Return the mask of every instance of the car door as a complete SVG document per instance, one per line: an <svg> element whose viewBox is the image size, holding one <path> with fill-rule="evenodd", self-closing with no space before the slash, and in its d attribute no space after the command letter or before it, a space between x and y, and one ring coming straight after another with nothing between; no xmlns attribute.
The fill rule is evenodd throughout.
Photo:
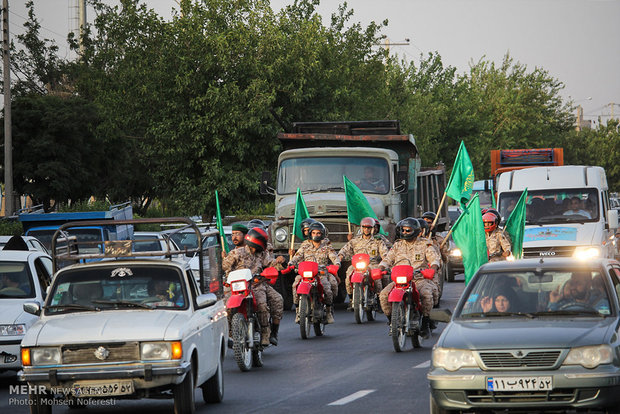
<svg viewBox="0 0 620 414"><path fill-rule="evenodd" d="M214 310L214 306L203 308L196 308L196 299L199 294L198 286L192 273L189 269L185 271L189 289L189 293L191 297L191 305L193 312L189 322L193 330L197 330L196 341L196 345L198 348L199 361L198 384L211 376L215 369L217 360L217 355L219 347L216 344L213 322L215 315Z"/></svg>
<svg viewBox="0 0 620 414"><path fill-rule="evenodd" d="M50 258L44 256L40 256L35 258L32 264L34 269L33 274L35 281L37 293L37 299L41 301L45 301L46 293L47 289L51 282L52 272L52 262Z"/></svg>

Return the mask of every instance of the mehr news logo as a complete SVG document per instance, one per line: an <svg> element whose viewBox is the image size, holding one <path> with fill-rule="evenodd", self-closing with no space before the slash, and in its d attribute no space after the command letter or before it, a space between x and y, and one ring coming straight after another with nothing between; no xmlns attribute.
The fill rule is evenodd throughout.
<svg viewBox="0 0 620 414"><path fill-rule="evenodd" d="M78 387L52 387L48 388L42 385L22 385L9 385L9 395L30 395L34 394L44 396L40 400L39 404L46 405L82 406L91 405L110 406L116 404L116 399L109 397L101 398L81 397L82 390ZM11 397L8 401L8 405L31 405L33 402L29 399ZM67 398L72 397L80 398L80 401L73 398ZM59 395L62 397L55 397Z"/></svg>

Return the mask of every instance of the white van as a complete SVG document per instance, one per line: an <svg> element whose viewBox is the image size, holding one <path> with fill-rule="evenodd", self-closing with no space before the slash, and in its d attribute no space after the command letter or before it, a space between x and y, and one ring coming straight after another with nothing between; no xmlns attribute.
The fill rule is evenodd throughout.
<svg viewBox="0 0 620 414"><path fill-rule="evenodd" d="M502 173L497 180L498 204L501 215L506 220L524 189L528 189L526 226L523 247L523 257L575 256L584 259L595 257L604 257L613 258L618 255L618 247L613 236L618 226L618 212L610 207L607 181L604 168L596 166L555 166L551 167L534 167Z"/></svg>

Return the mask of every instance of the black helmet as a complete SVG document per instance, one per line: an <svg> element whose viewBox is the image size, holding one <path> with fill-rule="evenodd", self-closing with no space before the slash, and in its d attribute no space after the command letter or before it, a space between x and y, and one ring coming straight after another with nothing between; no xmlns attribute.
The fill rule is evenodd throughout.
<svg viewBox="0 0 620 414"><path fill-rule="evenodd" d="M314 241L319 241L323 240L326 236L326 229L324 225L320 222L316 221L310 225L308 229L308 237L310 238ZM318 240L313 239L312 238L311 234L313 230L320 230L321 234L318 238Z"/></svg>
<svg viewBox="0 0 620 414"><path fill-rule="evenodd" d="M420 231L422 236L427 236L428 230L430 229L430 225L423 219L425 218L418 218L417 220L420 226L421 231Z"/></svg>
<svg viewBox="0 0 620 414"><path fill-rule="evenodd" d="M303 235L303 230L309 228L311 224L316 222L316 220L311 218L307 218L303 220L302 221L300 225L302 233ZM308 234L305 239L309 239L310 238L309 231Z"/></svg>
<svg viewBox="0 0 620 414"><path fill-rule="evenodd" d="M249 230L244 239L246 244L250 247L254 247L257 252L261 252L265 250L267 245L267 240L268 236L264 229L256 227Z"/></svg>
<svg viewBox="0 0 620 414"><path fill-rule="evenodd" d="M261 228L265 231L267 227L263 221L259 219L253 219L249 221L247 225L248 229L251 229L257 227Z"/></svg>
<svg viewBox="0 0 620 414"><path fill-rule="evenodd" d="M420 225L417 219L411 217L407 217L399 222L396 227L399 227L399 237L405 240L410 240L415 238L419 235L421 230ZM414 231L407 233L403 232L404 227L409 227Z"/></svg>
<svg viewBox="0 0 620 414"><path fill-rule="evenodd" d="M423 219L429 219L432 221L434 221L436 218L436 213L435 213L431 211L427 211L423 213L421 217Z"/></svg>

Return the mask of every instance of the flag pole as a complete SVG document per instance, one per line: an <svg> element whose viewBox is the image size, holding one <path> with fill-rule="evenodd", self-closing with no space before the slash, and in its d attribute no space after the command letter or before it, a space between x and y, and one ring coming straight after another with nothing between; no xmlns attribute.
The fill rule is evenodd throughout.
<svg viewBox="0 0 620 414"><path fill-rule="evenodd" d="M446 196L446 192L444 190L443 196L441 201L437 212L434 220L430 227L429 231L433 231L432 230L435 226L438 220L440 213L441 210L445 201Z"/></svg>
<svg viewBox="0 0 620 414"><path fill-rule="evenodd" d="M439 247L440 251L448 240L452 233L453 229L454 228L451 228L446 236L440 245Z"/></svg>

